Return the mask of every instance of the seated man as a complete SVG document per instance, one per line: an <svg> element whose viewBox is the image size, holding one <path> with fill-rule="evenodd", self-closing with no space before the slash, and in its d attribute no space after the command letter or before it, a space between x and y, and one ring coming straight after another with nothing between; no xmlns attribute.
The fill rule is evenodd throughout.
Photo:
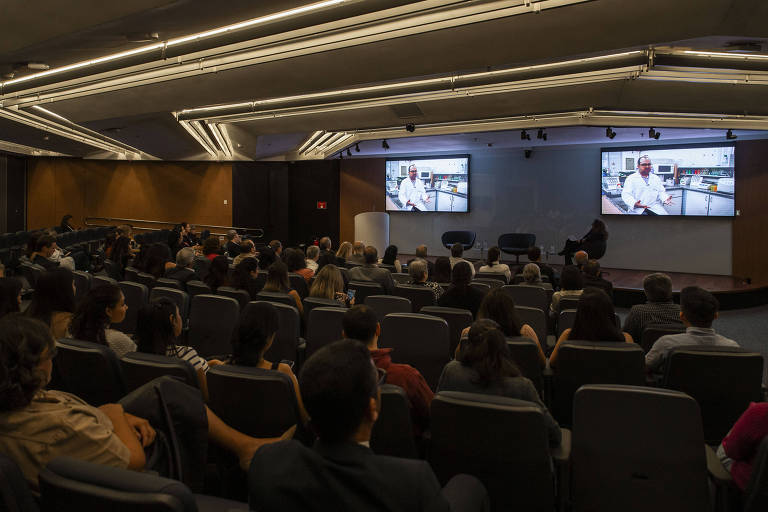
<svg viewBox="0 0 768 512"><path fill-rule="evenodd" d="M654 273L646 276L643 282L644 291L647 299L646 303L632 306L623 326L623 331L631 335L633 339L637 341L641 340L643 329L651 324L670 324L680 326L680 306L672 302L672 281L665 273Z"/></svg>
<svg viewBox="0 0 768 512"><path fill-rule="evenodd" d="M739 347L738 343L715 333L711 326L717 315L719 305L717 299L709 292L697 286L691 286L683 289L680 294L681 302L680 318L686 327L686 333L667 335L663 336L656 341L651 349L646 355L646 366L648 370L655 371L661 368L669 352L674 348L682 346L722 346Z"/></svg>
<svg viewBox="0 0 768 512"><path fill-rule="evenodd" d="M229 256L229 257L234 258L242 252L240 235L233 229L229 229L226 235L227 241L225 245L225 250Z"/></svg>
<svg viewBox="0 0 768 512"><path fill-rule="evenodd" d="M528 258L531 263L535 263L539 267L541 276L547 276L554 289L557 285L555 272L553 268L541 261L541 249L537 246L532 246L528 251ZM522 273L523 266L522 266L515 272Z"/></svg>
<svg viewBox="0 0 768 512"><path fill-rule="evenodd" d="M365 262L364 253L365 247L364 243L360 241L357 241L353 243L352 253L348 260L353 263L364 264Z"/></svg>
<svg viewBox="0 0 768 512"><path fill-rule="evenodd" d="M426 262L428 271L427 281L432 281L432 277L434 273L434 263L428 260L427 259L427 255L428 249L426 245L422 244L417 247L415 251L416 257L408 261L407 263L410 267L411 262L417 259L422 259Z"/></svg>
<svg viewBox="0 0 768 512"><path fill-rule="evenodd" d="M583 280L584 288L591 287L601 288L613 301L613 287L611 282L604 279L601 272L599 262L594 259L590 259L584 266L582 270L583 272Z"/></svg>
<svg viewBox="0 0 768 512"><path fill-rule="evenodd" d="M30 257L32 263L42 266L47 270L58 267L59 263L55 262L50 259L53 255L55 253L56 247L55 239L48 235L43 235L38 238L35 246L35 250Z"/></svg>
<svg viewBox="0 0 768 512"><path fill-rule="evenodd" d="M367 246L364 251L365 263L363 266L355 267L349 270L348 274L351 281L372 281L377 282L382 285L385 294L392 294L394 291L394 283L390 271L377 266L378 257L376 248L372 246Z"/></svg>
<svg viewBox="0 0 768 512"><path fill-rule="evenodd" d="M378 377L368 349L362 343L352 340L341 340L322 347L307 360L300 374L300 387L304 404L319 438L311 449L298 442L286 441L260 447L252 461L249 474L249 502L252 509L264 511L352 511L375 510L406 511L443 511L454 510L442 494L436 477L426 461L375 455L369 447L372 428L379 415ZM487 500L485 491L476 479L459 474L446 487L446 491L462 477L463 488L457 494L464 502L476 505L470 509L480 510Z"/></svg>
<svg viewBox="0 0 768 512"><path fill-rule="evenodd" d="M195 257L194 250L190 247L186 247L179 250L176 256L176 266L169 268L165 271L165 277L179 281L184 285L191 280L200 280L200 278L192 267Z"/></svg>
<svg viewBox="0 0 768 512"><path fill-rule="evenodd" d="M584 264L585 266L589 259L588 252L581 250L575 253L573 257L574 263L579 269L579 270L583 270Z"/></svg>
<svg viewBox="0 0 768 512"><path fill-rule="evenodd" d="M280 257L282 253L283 249L282 244L280 241L275 239L275 240L270 241L268 245L274 252L276 256Z"/></svg>
<svg viewBox="0 0 768 512"><path fill-rule="evenodd" d="M451 251L450 264L452 269L458 262L465 262L469 264L471 271L471 277L474 278L476 272L473 264L470 262L462 258L463 252L463 245L458 242L451 245Z"/></svg>
<svg viewBox="0 0 768 512"><path fill-rule="evenodd" d="M381 326L375 313L370 307L363 305L357 305L350 309L344 316L342 322L343 327L342 336L346 338L354 339L365 343L370 351L375 365L387 372L385 383L391 384L401 387L408 396L415 433L419 435L427 428L429 420L429 408L434 394L418 370L409 365L392 363L391 356L392 348L378 348L378 341L381 331Z"/></svg>

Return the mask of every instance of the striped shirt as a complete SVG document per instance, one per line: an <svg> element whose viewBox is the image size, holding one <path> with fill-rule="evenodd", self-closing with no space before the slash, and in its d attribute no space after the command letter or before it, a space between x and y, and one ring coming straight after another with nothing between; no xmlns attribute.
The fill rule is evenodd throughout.
<svg viewBox="0 0 768 512"><path fill-rule="evenodd" d="M200 357L194 348L187 346L175 346L175 348L169 346L167 355L177 357L188 362L197 370L201 369L205 372L207 372L209 368L207 362L204 358Z"/></svg>
<svg viewBox="0 0 768 512"><path fill-rule="evenodd" d="M632 306L632 307L624 323L623 331L628 333L632 336L634 340L641 340L643 329L650 324L667 324L682 325L680 318L680 306L670 301L668 302L649 302Z"/></svg>

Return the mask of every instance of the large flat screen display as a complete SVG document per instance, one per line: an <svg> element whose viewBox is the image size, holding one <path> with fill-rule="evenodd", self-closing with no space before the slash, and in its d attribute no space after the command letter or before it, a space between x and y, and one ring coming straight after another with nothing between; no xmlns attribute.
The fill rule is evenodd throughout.
<svg viewBox="0 0 768 512"><path fill-rule="evenodd" d="M735 148L733 144L711 144L705 145L665 147L603 148L602 153L602 215L718 216L734 216L734 166Z"/></svg>
<svg viewBox="0 0 768 512"><path fill-rule="evenodd" d="M469 156L464 156L409 158L386 160L386 211L431 212L469 212Z"/></svg>

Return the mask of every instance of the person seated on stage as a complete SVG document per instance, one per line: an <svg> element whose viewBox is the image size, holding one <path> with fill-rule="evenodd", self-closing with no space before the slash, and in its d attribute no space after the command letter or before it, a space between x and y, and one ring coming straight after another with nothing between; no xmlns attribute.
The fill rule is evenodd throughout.
<svg viewBox="0 0 768 512"><path fill-rule="evenodd" d="M575 253L573 257L574 263L579 270L583 270L584 265L588 262L589 256L586 251L580 250Z"/></svg>
<svg viewBox="0 0 768 512"><path fill-rule="evenodd" d="M300 249L288 248L283 252L283 259L287 267L289 272L295 273L301 275L308 283L315 273L307 267L303 252Z"/></svg>
<svg viewBox="0 0 768 512"><path fill-rule="evenodd" d="M439 380L437 391L454 391L501 396L533 402L541 409L548 434L550 448L559 447L561 440L561 430L540 398L538 393L532 382L522 374L510 355L504 335L495 321L487 319L474 321L469 330L468 337L461 340L456 352L456 358L445 366Z"/></svg>
<svg viewBox="0 0 768 512"><path fill-rule="evenodd" d="M427 264L428 280L438 282L433 279L434 271L434 263L427 259L428 250L427 246L422 244L417 247L415 251L416 257L408 261L408 265L416 259L423 259ZM448 282L449 280L444 282Z"/></svg>
<svg viewBox="0 0 768 512"><path fill-rule="evenodd" d="M361 342L354 340L341 340L322 347L305 362L299 377L301 393L313 427L320 439L310 448L297 441L286 441L264 446L257 451L252 461L248 478L250 507L255 510L299 510L308 512L335 510L403 510L456 511L442 495L437 479L426 461L375 455L369 447L371 432L380 411L379 376L372 362L370 352ZM463 489L454 489L478 511L487 498L485 491L476 479L465 476ZM458 484L455 478L446 487Z"/></svg>
<svg viewBox="0 0 768 512"><path fill-rule="evenodd" d="M551 314L559 315L560 311L559 302L560 298L566 297L571 298L577 298L583 293L583 278L582 274L576 266L572 265L568 265L563 268L561 275L560 282L561 289L553 294L550 308Z"/></svg>
<svg viewBox="0 0 768 512"><path fill-rule="evenodd" d="M236 265L240 263L243 259L248 258L256 258L257 254L254 242L251 240L244 240L241 244L241 253L234 257L233 264Z"/></svg>
<svg viewBox="0 0 768 512"><path fill-rule="evenodd" d="M365 263L364 254L365 244L360 241L355 241L352 247L352 252L348 260L353 263L356 263L361 265Z"/></svg>
<svg viewBox="0 0 768 512"><path fill-rule="evenodd" d="M391 245L386 248L383 256L378 262L379 264L390 265L394 266L396 273L401 273L402 269L401 264L397 258L398 254L398 249L396 245Z"/></svg>
<svg viewBox="0 0 768 512"><path fill-rule="evenodd" d="M537 264L533 263L529 263L524 266L522 271L523 281L518 284L524 286L545 287L541 277L540 269Z"/></svg>
<svg viewBox="0 0 768 512"><path fill-rule="evenodd" d="M319 247L314 245L307 246L306 253L305 264L315 275L318 271L318 261L320 253Z"/></svg>
<svg viewBox="0 0 768 512"><path fill-rule="evenodd" d="M229 273L229 263L226 256L221 255L214 258L205 277L204 282L210 289L215 294L219 287L226 286L230 286Z"/></svg>
<svg viewBox="0 0 768 512"><path fill-rule="evenodd" d="M394 283L390 271L377 266L378 257L376 248L372 246L367 246L364 251L365 265L352 268L348 272L350 281L372 281L377 282L382 285L384 293L390 295L394 293Z"/></svg>
<svg viewBox="0 0 768 512"><path fill-rule="evenodd" d="M661 369L670 351L674 348L684 346L717 346L740 347L737 342L716 333L711 325L718 315L719 304L716 298L708 291L696 286L689 286L680 291L680 318L686 328L686 333L661 336L655 343L645 357L646 368L651 371L657 371Z"/></svg>
<svg viewBox="0 0 768 512"><path fill-rule="evenodd" d="M604 222L596 218L593 222L589 231L584 237L578 240L574 240L568 239L564 247L558 254L564 256L566 265L573 264L571 259L576 251L583 250L592 255L596 259L600 258L605 253L607 244L608 233Z"/></svg>
<svg viewBox="0 0 768 512"><path fill-rule="evenodd" d="M351 261L351 256L353 247L351 243L347 241L343 241L340 245L335 255L337 265L344 265L347 261Z"/></svg>
<svg viewBox="0 0 768 512"><path fill-rule="evenodd" d="M261 291L270 292L284 293L289 295L293 298L299 314L303 316L303 306L301 298L296 290L291 287L288 275L288 268L281 260L277 260L269 267L265 284Z"/></svg>
<svg viewBox="0 0 768 512"><path fill-rule="evenodd" d="M35 285L35 292L32 301L25 312L27 316L38 319L50 327L52 335L57 339L67 337L71 320L75 309L75 285L72 271L64 269L55 269L44 273L39 276Z"/></svg>
<svg viewBox="0 0 768 512"><path fill-rule="evenodd" d="M242 260L236 265L231 282L231 286L237 289L248 291L251 300L259 300L257 294L261 291L263 284L257 278L259 273L258 268L258 261L254 258L250 257Z"/></svg>
<svg viewBox="0 0 768 512"><path fill-rule="evenodd" d="M560 345L569 339L576 340L602 342L622 342L633 343L633 338L628 333L620 331L616 324L615 311L611 300L603 290L595 288L584 289L579 300L573 327L563 330L549 359L550 366L556 366L557 355Z"/></svg>
<svg viewBox="0 0 768 512"><path fill-rule="evenodd" d="M176 267L168 268L165 272L165 277L171 279L181 282L184 287L186 283L191 280L199 280L199 277L194 269L192 268L195 256L194 251L191 247L186 247L179 250L176 256Z"/></svg>
<svg viewBox="0 0 768 512"><path fill-rule="evenodd" d="M123 469L162 471L162 468L146 467L147 455L158 437L155 429L162 430L165 424L155 388L160 389L167 403L177 436L179 449L184 465L184 482L198 492L202 491L207 452L207 439L237 455L241 467L247 468L255 452L266 443L277 441L281 438L258 439L243 434L229 427L204 405L200 391L169 377L161 377L127 395L118 403L92 407L74 395L65 392L45 389L51 378L56 345L48 327L42 322L16 313L0 319L0 451L15 461L33 491L38 490L38 473L54 458L64 456ZM293 428L285 436L292 436ZM164 439L170 439L166 430Z"/></svg>
<svg viewBox="0 0 768 512"><path fill-rule="evenodd" d="M508 265L500 263L500 258L501 252L498 246L494 246L488 249L486 265L481 266L478 270L478 274L488 273L499 274L504 274L508 284L510 281L512 276L511 271Z"/></svg>
<svg viewBox="0 0 768 512"><path fill-rule="evenodd" d="M408 271L411 278L410 285L423 286L432 289L435 303L438 301L444 292L443 288L437 283L432 281L428 281L428 274L426 261L421 259L415 259L409 264Z"/></svg>
<svg viewBox="0 0 768 512"><path fill-rule="evenodd" d="M598 261L590 258L584 266L582 270L583 274L584 288L592 287L602 289L613 301L613 286L611 282L602 278L602 273L600 269L600 265Z"/></svg>
<svg viewBox="0 0 768 512"><path fill-rule="evenodd" d="M558 285L554 268L541 261L541 249L537 246L532 246L528 251L528 256L529 262L537 264L540 270L540 274L543 276L547 276L554 289ZM517 273L521 273L521 269L518 269Z"/></svg>
<svg viewBox="0 0 768 512"><path fill-rule="evenodd" d="M475 318L485 294L476 288L470 286L472 275L470 269L471 265L465 261L461 261L456 263L452 270L452 277L451 285L445 292L438 301L438 306L459 308L470 310Z"/></svg>
<svg viewBox="0 0 768 512"><path fill-rule="evenodd" d="M451 247L451 256L449 260L452 269L457 263L462 262L466 262L470 266L471 272L471 277L474 278L476 272L473 264L466 260L462 258L463 253L464 249L462 243L456 242Z"/></svg>
<svg viewBox="0 0 768 512"><path fill-rule="evenodd" d="M452 269L449 258L444 256L440 256L435 259L433 274L431 279L435 282L443 284L451 282L451 277Z"/></svg>
<svg viewBox="0 0 768 512"><path fill-rule="evenodd" d="M643 304L633 305L623 325L623 330L631 335L636 340L640 340L644 329L651 324L666 324L683 327L680 320L680 306L674 303L672 299L672 281L668 275L661 273L653 273L646 276L643 281L643 287L647 302Z"/></svg>
<svg viewBox="0 0 768 512"><path fill-rule="evenodd" d="M0 318L10 313L19 312L22 300L22 290L23 284L19 279L11 277L0 278Z"/></svg>
<svg viewBox="0 0 768 512"><path fill-rule="evenodd" d="M731 474L734 482L739 489L745 491L750 481L756 456L761 443L768 434L768 402L751 402L746 410L739 418L723 440L717 451L717 455L724 466Z"/></svg>
<svg viewBox="0 0 768 512"><path fill-rule="evenodd" d="M227 241L224 248L229 257L234 258L242 252L241 242L242 241L240 236L235 229L231 229L227 231L226 238Z"/></svg>
<svg viewBox="0 0 768 512"><path fill-rule="evenodd" d="M344 282L343 277L338 267L332 264L326 264L317 274L314 281L309 290L309 297L332 299L347 307L351 304L354 304L354 298L350 299L344 291Z"/></svg>
<svg viewBox="0 0 768 512"><path fill-rule="evenodd" d="M90 289L83 299L78 303L71 321L69 330L73 339L91 342L110 347L119 358L128 353L136 350L136 345L133 340L121 331L110 328L111 324L119 324L125 319L127 308L124 296L120 288L113 284L106 284Z"/></svg>
<svg viewBox="0 0 768 512"><path fill-rule="evenodd" d="M418 436L427 429L429 422L429 409L434 394L419 371L410 365L393 363L391 359L392 348L378 348L378 341L381 331L381 327L375 312L370 307L363 305L357 305L350 309L344 316L342 320L343 329L341 337L353 339L363 342L371 352L371 356L376 367L386 371L385 383L396 385L403 389L407 395L415 434Z"/></svg>

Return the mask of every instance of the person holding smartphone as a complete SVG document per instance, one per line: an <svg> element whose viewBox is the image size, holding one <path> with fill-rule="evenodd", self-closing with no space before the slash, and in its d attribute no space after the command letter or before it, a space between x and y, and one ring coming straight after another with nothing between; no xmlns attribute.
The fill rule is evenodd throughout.
<svg viewBox="0 0 768 512"><path fill-rule="evenodd" d="M309 292L309 296L318 298L333 299L348 307L354 304L354 290L345 293L343 279L338 267L332 264L326 264L317 274Z"/></svg>

